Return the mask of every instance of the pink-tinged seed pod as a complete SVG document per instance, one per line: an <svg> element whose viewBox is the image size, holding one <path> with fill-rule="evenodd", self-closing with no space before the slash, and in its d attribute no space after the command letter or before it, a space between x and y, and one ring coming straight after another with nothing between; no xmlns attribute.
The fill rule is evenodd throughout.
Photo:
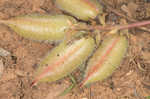
<svg viewBox="0 0 150 99"><path fill-rule="evenodd" d="M101 13L102 13L102 8L98 1L96 0L55 0L55 3L57 7L66 12L69 13L74 16L77 17L77 18L82 20L87 21L90 19L92 19L96 18L97 15Z"/></svg>
<svg viewBox="0 0 150 99"><path fill-rule="evenodd" d="M100 81L104 80L106 78L112 74L115 69L119 66L124 56L127 51L128 43L128 41L125 36L114 34L116 35L110 35L105 39L104 40L97 50L96 51L90 60L89 60L86 71L85 72L84 79L81 84L81 86L82 86L93 83L93 82Z"/></svg>
<svg viewBox="0 0 150 99"><path fill-rule="evenodd" d="M35 79L32 84L33 85L34 85L38 82L47 82L45 81L52 82L58 80L64 77L70 73L74 70L79 66L84 63L89 56L90 56L93 51L95 47L95 43L93 39L94 38L88 37L73 41L73 43L69 43L69 44L65 41L61 43L50 52L44 59L41 63L38 69L36 74Z"/></svg>
<svg viewBox="0 0 150 99"><path fill-rule="evenodd" d="M20 35L26 38L28 38L32 40L37 40L42 41L40 40L55 41L59 41L63 40L66 35L67 30L75 23L76 23L76 20L72 17L64 15L47 15L33 14L29 14L31 15L26 15L15 17L11 19L7 20L0 20L0 23L3 23L7 25L13 30Z"/></svg>

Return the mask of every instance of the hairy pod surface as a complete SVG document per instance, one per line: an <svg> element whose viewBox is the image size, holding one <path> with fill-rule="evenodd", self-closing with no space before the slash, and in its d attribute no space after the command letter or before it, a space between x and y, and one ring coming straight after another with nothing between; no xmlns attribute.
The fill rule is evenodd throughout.
<svg viewBox="0 0 150 99"><path fill-rule="evenodd" d="M26 38L28 38L34 40L39 40L39 41L43 40L52 41L59 41L63 39L64 39L65 35L66 35L66 31L72 26L72 24L76 23L76 20L73 18L69 16L63 15L46 15L34 14L30 14L32 15L27 15L15 17L11 19L7 20L1 20L0 22L1 22L7 25L13 30L20 35Z"/></svg>
<svg viewBox="0 0 150 99"><path fill-rule="evenodd" d="M37 83L38 82L46 82L44 81L52 82L58 80L62 78L70 73L83 63L84 63L89 56L90 56L93 51L95 47L95 43L93 39L94 38L88 37L73 41L73 43L69 44L65 41L61 43L50 52L44 59L41 63L36 74L36 77L34 81L33 80L33 85Z"/></svg>
<svg viewBox="0 0 150 99"><path fill-rule="evenodd" d="M125 36L118 35L114 34L116 35L111 35L106 38L99 47L94 54L90 60L89 60L86 71L85 72L84 79L82 83L81 82L81 86L82 86L93 83L93 82L100 81L104 80L106 78L112 74L115 69L119 66L127 50L128 45L128 41Z"/></svg>
<svg viewBox="0 0 150 99"><path fill-rule="evenodd" d="M56 0L55 3L57 7L66 12L69 13L74 16L78 18L79 19L87 21L87 20L96 18L97 15L101 13L102 13L102 8L98 1L96 0Z"/></svg>

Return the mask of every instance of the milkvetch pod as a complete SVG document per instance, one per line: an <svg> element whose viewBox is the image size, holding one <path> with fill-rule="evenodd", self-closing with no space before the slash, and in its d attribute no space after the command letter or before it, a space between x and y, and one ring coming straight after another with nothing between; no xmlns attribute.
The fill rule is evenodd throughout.
<svg viewBox="0 0 150 99"><path fill-rule="evenodd" d="M32 84L33 85L37 83L38 82L52 82L60 79L64 77L70 73L74 70L79 66L83 64L91 54L93 51L95 47L95 43L93 39L94 38L89 37L85 37L74 41L70 43L68 43L65 41L61 43L56 47L49 53L48 54L43 60L40 64L40 65L36 73L35 79Z"/></svg>
<svg viewBox="0 0 150 99"><path fill-rule="evenodd" d="M75 22L76 24L76 20L72 17L64 15L49 15L31 14L29 15L25 15L19 16L6 20L0 20L0 23L3 23L7 25L13 30L20 35L26 38L28 38L32 40L38 40L40 41L44 40L51 41L59 41L63 40L66 34L66 32Z"/></svg>
<svg viewBox="0 0 150 99"><path fill-rule="evenodd" d="M97 15L101 13L102 13L102 8L98 1L96 0L55 0L55 3L57 7L66 12L69 13L74 16L78 18L79 19L86 21L90 19L92 19L96 18Z"/></svg>
<svg viewBox="0 0 150 99"><path fill-rule="evenodd" d="M110 36L106 37L102 43L90 59L87 64L87 70L86 68L84 78L81 84L81 86L87 85L97 81L101 81L105 79L112 74L114 70L118 67L123 59L124 56L127 51L128 43L128 41L125 36L116 34L112 35L108 35Z"/></svg>

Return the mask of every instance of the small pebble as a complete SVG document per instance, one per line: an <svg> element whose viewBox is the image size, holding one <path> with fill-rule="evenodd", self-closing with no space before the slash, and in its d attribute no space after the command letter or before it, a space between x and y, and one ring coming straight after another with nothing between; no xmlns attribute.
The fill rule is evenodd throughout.
<svg viewBox="0 0 150 99"><path fill-rule="evenodd" d="M0 48L0 56L4 56L2 57L10 55L10 54L11 53L6 50L2 48Z"/></svg>

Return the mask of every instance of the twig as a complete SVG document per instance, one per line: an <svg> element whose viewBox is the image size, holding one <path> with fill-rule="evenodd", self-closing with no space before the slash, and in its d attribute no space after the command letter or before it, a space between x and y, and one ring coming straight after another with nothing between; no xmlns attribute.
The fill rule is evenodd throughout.
<svg viewBox="0 0 150 99"><path fill-rule="evenodd" d="M138 27L150 24L150 20L146 21L138 22L132 24L124 25L120 26L119 29L121 30L122 29L126 29L136 27Z"/></svg>
<svg viewBox="0 0 150 99"><path fill-rule="evenodd" d="M108 26L104 26L98 25L94 26L88 25L82 25L84 26L80 25L75 27L74 29L78 30L82 29L80 30L85 30L83 29L88 30L92 30L96 29L101 30L106 30L119 29L117 30L127 29L131 28L138 27L150 24L150 20L146 21L138 22L134 23L125 25L120 25Z"/></svg>
<svg viewBox="0 0 150 99"><path fill-rule="evenodd" d="M89 91L89 99L92 99L92 94L91 96L92 92L91 90L92 90L90 86Z"/></svg>

